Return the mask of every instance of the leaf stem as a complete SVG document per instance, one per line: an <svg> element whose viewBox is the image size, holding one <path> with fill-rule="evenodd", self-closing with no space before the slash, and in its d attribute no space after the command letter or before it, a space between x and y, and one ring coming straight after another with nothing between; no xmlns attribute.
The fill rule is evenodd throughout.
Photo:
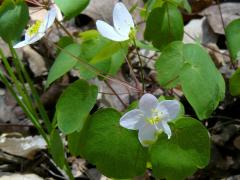
<svg viewBox="0 0 240 180"><path fill-rule="evenodd" d="M24 76L24 77L29 85L30 88L33 96L36 101L39 112L47 128L49 133L51 132L52 128L51 123L48 116L46 111L44 107L36 90L33 83L24 66L18 56L16 52L11 43L8 44L13 57L16 61L16 66L20 67L21 70Z"/></svg>
<svg viewBox="0 0 240 180"><path fill-rule="evenodd" d="M14 97L23 110L28 116L31 120L32 122L39 132L43 137L48 145L50 144L49 141L48 137L44 130L42 129L41 125L38 121L38 120L32 113L24 103L19 97L15 91L14 90L12 86L8 81L6 77L3 74L1 70L0 72L0 78L3 83L4 83L7 88L11 93Z"/></svg>

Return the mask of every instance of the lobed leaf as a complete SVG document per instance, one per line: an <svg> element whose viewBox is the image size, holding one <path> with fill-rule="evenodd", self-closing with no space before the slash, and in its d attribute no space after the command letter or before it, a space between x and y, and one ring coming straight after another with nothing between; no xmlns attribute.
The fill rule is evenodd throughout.
<svg viewBox="0 0 240 180"><path fill-rule="evenodd" d="M198 45L192 44L183 44L180 42L173 42L166 47L162 52L161 57L156 61L157 78L160 84L168 88L172 88L181 85L185 96L194 109L199 119L205 119L209 117L211 113L215 110L219 103L224 97L225 93L225 83L221 75L215 66L210 57L205 50Z"/></svg>
<svg viewBox="0 0 240 180"><path fill-rule="evenodd" d="M208 164L210 156L210 142L208 132L204 126L201 123L194 119L185 117L177 120L173 126L173 134L171 139L167 139L166 135L160 133L158 140L150 149L150 156L153 172L154 175L160 178L165 178L168 180L184 180L188 176L192 175L198 168L203 168Z"/></svg>
<svg viewBox="0 0 240 180"><path fill-rule="evenodd" d="M109 177L116 178L132 178L136 176L143 175L145 171L146 167L147 157L147 149L142 146L139 141L137 137L137 131L133 131L125 129L120 126L119 122L121 115L120 113L113 109L102 109L92 115L82 133L81 143L81 147L79 150L84 158L85 158L93 164L105 175Z"/></svg>

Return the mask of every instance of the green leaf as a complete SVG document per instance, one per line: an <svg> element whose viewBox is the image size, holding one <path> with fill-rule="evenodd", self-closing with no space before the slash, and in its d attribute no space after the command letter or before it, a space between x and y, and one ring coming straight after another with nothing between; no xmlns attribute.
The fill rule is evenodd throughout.
<svg viewBox="0 0 240 180"><path fill-rule="evenodd" d="M128 47L124 46L126 47L120 47L122 48L117 51L119 52L117 52L111 56L111 64L109 69L108 74L112 75L116 75L117 73L120 69L122 65L123 64L128 52Z"/></svg>
<svg viewBox="0 0 240 180"><path fill-rule="evenodd" d="M239 60L240 46L240 19L239 19L232 21L226 28L226 33L227 45L229 49L231 55L234 61Z"/></svg>
<svg viewBox="0 0 240 180"><path fill-rule="evenodd" d="M232 76L230 79L230 92L232 96L240 96L240 67Z"/></svg>
<svg viewBox="0 0 240 180"><path fill-rule="evenodd" d="M182 40L183 36L183 21L182 16L180 12L175 5L173 5L169 3L166 3L161 7L153 9L148 18L146 24L146 29L144 35L145 39L152 42L155 47L161 50L168 44L174 41L181 40Z"/></svg>
<svg viewBox="0 0 240 180"><path fill-rule="evenodd" d="M114 75L120 68L122 64L127 53L127 44L123 43L121 43L113 42L102 37L101 37L98 32L97 34L93 31L89 31L86 33L81 33L81 38L82 36L84 41L83 41L81 45L81 53L80 58L84 61L89 64L97 70L95 71L101 72L102 74L106 73L107 74L112 74ZM83 79L90 79L96 77L98 73L91 70L81 63L78 63L76 67L79 69L80 74Z"/></svg>
<svg viewBox="0 0 240 180"><path fill-rule="evenodd" d="M189 13L191 13L192 9L188 1L189 0L182 0L182 4L181 2L180 7L181 7L187 11Z"/></svg>
<svg viewBox="0 0 240 180"><path fill-rule="evenodd" d="M147 43L143 41L140 41L136 40L136 46L142 49L144 49L154 51L160 51L158 49L152 46L152 44Z"/></svg>
<svg viewBox="0 0 240 180"><path fill-rule="evenodd" d="M164 133L159 135L158 140L150 149L150 157L152 165L154 175L160 178L165 178L168 180L182 180L191 175L199 168L203 168L208 164L210 156L210 142L208 132L206 128L200 123L194 119L185 117L178 120L176 122L172 127L173 133L172 137L169 140Z"/></svg>
<svg viewBox="0 0 240 180"><path fill-rule="evenodd" d="M87 81L81 80L77 80L68 87L63 93L57 103L56 108L58 126L65 134L69 134L74 132L77 131L81 131L82 128L87 118L89 113L93 107L96 102L97 95L98 91L96 86L92 85L89 85Z"/></svg>
<svg viewBox="0 0 240 180"><path fill-rule="evenodd" d="M219 103L224 97L225 91L225 83L221 75L215 66L210 57L205 50L198 45L192 44L185 44L185 45L180 42L173 42L166 47L162 52L161 57L156 61L157 78L160 84L165 87L170 88L177 86L178 84L181 85L185 96L194 109L199 119L205 119L209 117L211 113L215 110Z"/></svg>
<svg viewBox="0 0 240 180"><path fill-rule="evenodd" d="M113 109L103 109L92 115L82 133L82 138L81 140L82 144L80 150L83 157L96 166L102 173L108 177L117 178L130 178L144 174L146 168L147 154L147 149L142 146L139 141L137 135L137 131L133 131L125 129L120 126L119 122L121 115L120 113Z"/></svg>
<svg viewBox="0 0 240 180"><path fill-rule="evenodd" d="M60 51L61 53L61 49L62 49L69 45L74 43L73 39L71 37L67 36L63 36L63 38L62 36L58 42L57 41L57 46L61 48L59 48L57 49L57 53L58 55Z"/></svg>
<svg viewBox="0 0 240 180"><path fill-rule="evenodd" d="M59 7L64 14L65 18L66 19L70 19L76 16L82 12L87 6L89 4L89 0L55 0L55 2Z"/></svg>
<svg viewBox="0 0 240 180"><path fill-rule="evenodd" d="M80 153L79 149L81 148L80 146L81 138L80 140L81 136L81 132L75 132L68 135L68 148L71 154L71 155L78 156L80 155Z"/></svg>
<svg viewBox="0 0 240 180"><path fill-rule="evenodd" d="M110 57L121 49L123 45L122 45L118 42L111 41L109 42L105 45L102 48L92 59L93 62L97 62L104 59L110 58Z"/></svg>
<svg viewBox="0 0 240 180"><path fill-rule="evenodd" d="M97 71L105 72L107 73L111 64L110 59L105 59L100 61L102 62L98 63L91 63L91 61L105 45L109 42L107 39L100 37L100 35L98 34L93 35L95 36L89 37L81 43L81 48L80 59L84 61L92 66L97 69ZM85 65L79 62L78 64L77 62L76 68L79 69L80 74L81 78L86 79L88 80L97 76L97 73L91 70Z"/></svg>
<svg viewBox="0 0 240 180"><path fill-rule="evenodd" d="M50 145L49 149L55 163L61 168L63 168L65 165L65 157L64 148L61 137L60 136L58 132L56 131L58 130L54 130L51 134L50 137Z"/></svg>
<svg viewBox="0 0 240 180"><path fill-rule="evenodd" d="M75 57L79 57L80 55L80 45L78 44L71 44L69 45L63 49L57 57L55 61L50 70L47 80L46 84L46 88L53 82L62 76L69 71L76 65L78 61Z"/></svg>
<svg viewBox="0 0 240 180"><path fill-rule="evenodd" d="M187 44L183 46L184 57L185 63L183 71L181 72L180 79L184 94L190 103L193 107L199 119L204 119L208 118L218 105L220 101L224 98L225 94L225 82L219 71L218 71L209 55L204 49L197 45L191 44Z"/></svg>
<svg viewBox="0 0 240 180"><path fill-rule="evenodd" d="M165 48L162 52L161 56L160 57L157 61L156 64L157 78L160 84L165 87L168 88L172 88L179 84L179 75L182 70L183 64L184 64L183 53L183 43L181 42L175 41L177 42L174 42L165 47Z"/></svg>
<svg viewBox="0 0 240 180"><path fill-rule="evenodd" d="M0 7L0 36L7 42L8 42L19 39L20 38L22 33L28 22L29 14L27 5L26 5L24 0L15 0L17 1L9 0L4 0L1 6Z"/></svg>

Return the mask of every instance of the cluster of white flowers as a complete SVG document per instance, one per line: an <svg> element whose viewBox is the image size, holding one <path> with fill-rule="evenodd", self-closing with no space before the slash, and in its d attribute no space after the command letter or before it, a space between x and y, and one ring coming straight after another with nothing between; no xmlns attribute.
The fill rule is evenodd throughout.
<svg viewBox="0 0 240 180"><path fill-rule="evenodd" d="M135 109L126 113L120 120L120 125L125 128L132 130L138 130L138 136L140 143L144 146L148 146L154 143L157 139L158 135L162 132L166 133L169 139L172 134L168 122L176 118L179 112L180 108L179 102L175 100L166 100L159 103L156 97L150 94L146 94L141 97L139 104L139 109ZM96 22L97 29L100 33L104 37L114 41L125 41L131 39L135 34L135 28L133 19L131 15L123 3L119 2L115 5L113 12L113 21L114 27L105 22L100 20ZM47 13L43 21L36 21L34 25L27 29L25 35L25 39L13 46L15 48L19 48L29 44L31 44L39 40L44 36L46 32L52 25L60 12L56 5L53 5ZM62 18L60 15L60 21Z"/></svg>

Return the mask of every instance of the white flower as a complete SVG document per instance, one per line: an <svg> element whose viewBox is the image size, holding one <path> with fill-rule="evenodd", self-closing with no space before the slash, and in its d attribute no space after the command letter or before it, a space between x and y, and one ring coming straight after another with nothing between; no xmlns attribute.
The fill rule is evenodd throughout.
<svg viewBox="0 0 240 180"><path fill-rule="evenodd" d="M159 102L158 103L158 99L154 96L150 94L146 94L141 97L141 98L139 102L139 109L135 109L128 112L120 119L120 125L125 128L132 130L138 130L138 137L141 144L146 147L152 144L157 140L158 136L158 134L162 132L163 131L168 136L168 140L170 138L172 134L168 122L176 118L180 110L180 105L178 101L174 100L166 100Z"/></svg>
<svg viewBox="0 0 240 180"><path fill-rule="evenodd" d="M99 20L96 23L97 29L100 33L103 36L108 39L115 41L125 41L129 39L131 35L131 33L134 33L134 22L132 17L128 10L123 3L119 2L115 5L113 12L113 21L114 27L103 21Z"/></svg>
<svg viewBox="0 0 240 180"><path fill-rule="evenodd" d="M52 0L50 1L54 9L55 7L56 11L56 18L59 22L63 21L64 18L63 17L62 13L60 9L56 4L54 1L55 0Z"/></svg>
<svg viewBox="0 0 240 180"><path fill-rule="evenodd" d="M24 40L20 42L15 45L14 44L14 48L19 48L24 46L27 45L31 44L41 39L45 34L48 28L50 28L54 22L57 15L57 9L54 7L56 6L52 6L45 16L43 21L38 20L30 27L26 30L25 36Z"/></svg>

